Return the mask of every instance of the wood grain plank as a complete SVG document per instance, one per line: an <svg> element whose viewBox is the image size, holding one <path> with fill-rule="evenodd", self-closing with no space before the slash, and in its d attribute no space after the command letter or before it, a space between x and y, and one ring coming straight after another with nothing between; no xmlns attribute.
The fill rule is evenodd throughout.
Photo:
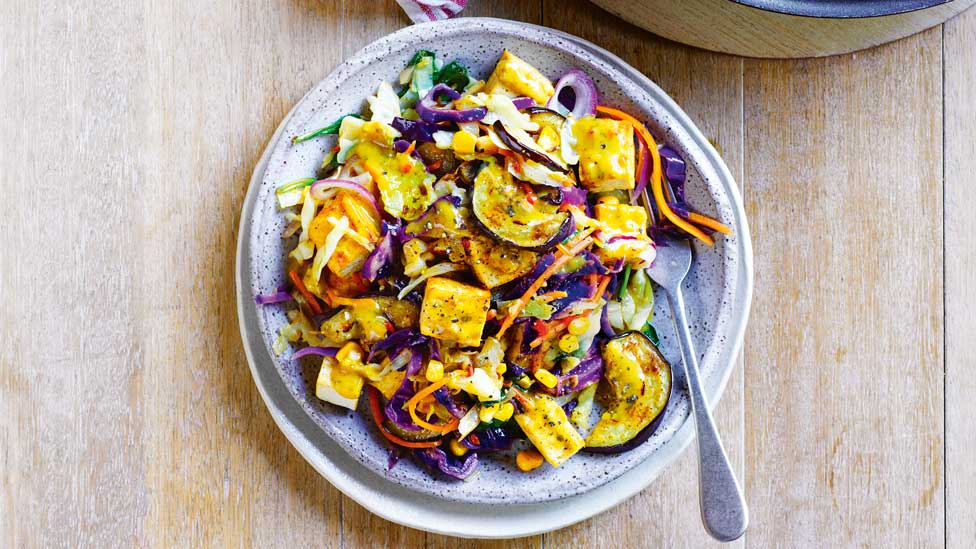
<svg viewBox="0 0 976 549"><path fill-rule="evenodd" d="M936 546L943 542L943 397L941 33L936 29L887 46L845 57L788 62L747 60L745 64L745 172L750 192L746 200L756 249L756 291L746 347L747 488L753 511L753 527L747 539L758 546Z"/></svg>
<svg viewBox="0 0 976 549"><path fill-rule="evenodd" d="M145 67L136 54L142 37L122 37L118 28L141 28L141 7L122 2L107 2L81 9L59 2L21 4L4 3L0 9L2 131L0 137L0 180L3 235L0 292L5 304L0 323L0 391L3 457L3 539L6 546L104 545L139 542L145 533L140 519L151 501L141 469L144 449L137 443L147 418L139 397L145 359L138 336L137 300L138 266L129 260L140 243L129 229L138 215L138 203L123 199L146 169L138 148L146 106L136 101Z"/></svg>
<svg viewBox="0 0 976 549"><path fill-rule="evenodd" d="M235 244L240 209L250 174L274 128L298 99L340 61L336 56L321 53L338 47L339 13L332 4L310 0L301 2L223 3L170 2L152 4L146 14L144 63L148 86L138 102L153 106L144 123L142 142L147 163L143 179L130 181L132 193L142 197L136 234L141 242L152 243L131 252L140 266L138 288L143 355L146 363L141 395L147 417L141 445L146 448L145 473L153 499L144 521L147 540L159 546L340 545L340 494L305 462L276 427L254 387L240 345L233 283Z"/></svg>
<svg viewBox="0 0 976 549"><path fill-rule="evenodd" d="M664 40L613 17L582 0L562 1L547 0L544 24L580 36L618 55L656 82L686 110L703 132L719 149L737 180L742 181L741 59L707 53ZM604 545L610 547L693 547L718 546L703 529L699 515L697 459L696 449L690 448L649 487L618 507L583 523L546 535L546 546L588 547ZM742 482L743 469L743 368L741 364L735 367L723 398L714 410L727 451ZM743 546L741 539L732 546Z"/></svg>
<svg viewBox="0 0 976 549"><path fill-rule="evenodd" d="M976 269L976 247L973 243L976 226L972 213L976 198L973 176L976 172L976 140L973 135L976 124L976 103L973 99L973 91L976 87L976 69L973 62L973 54L976 43L976 11L971 10L945 25L945 235L945 319L946 447L946 542L949 547L976 547L976 458L976 431L973 427L973 419L976 415L976 339Z"/></svg>

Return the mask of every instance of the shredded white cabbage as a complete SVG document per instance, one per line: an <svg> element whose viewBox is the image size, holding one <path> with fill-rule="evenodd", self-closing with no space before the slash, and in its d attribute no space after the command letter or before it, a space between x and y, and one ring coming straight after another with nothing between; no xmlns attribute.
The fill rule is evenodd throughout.
<svg viewBox="0 0 976 549"><path fill-rule="evenodd" d="M362 120L351 116L343 119L339 129L338 138L339 151L336 156L336 161L343 164L351 151L359 141L363 124L366 123Z"/></svg>
<svg viewBox="0 0 976 549"><path fill-rule="evenodd" d="M435 144L438 148L445 149L451 148L454 134L454 132L442 131L437 131L432 134Z"/></svg>
<svg viewBox="0 0 976 549"><path fill-rule="evenodd" d="M511 150L499 137L495 131L488 126L486 129L486 134L488 135L489 139L495 146L501 150Z"/></svg>
<svg viewBox="0 0 976 549"><path fill-rule="evenodd" d="M539 129L538 123L532 122L528 114L520 112L513 102L511 98L500 94L491 94L486 96L483 100L488 112L482 122L486 125L490 126L497 120L501 120L506 128L524 131L535 131ZM479 94L474 97L479 97L485 94Z"/></svg>
<svg viewBox="0 0 976 549"><path fill-rule="evenodd" d="M459 440L463 440L466 436L475 430L480 423L479 414L480 406L476 405L471 407L467 413L459 420L458 430L460 435Z"/></svg>
<svg viewBox="0 0 976 549"><path fill-rule="evenodd" d="M315 246L311 241L305 240L307 241L300 242L289 255L297 261L304 261L312 258L315 252Z"/></svg>
<svg viewBox="0 0 976 549"><path fill-rule="evenodd" d="M432 266L427 269L418 277L413 280L399 292L398 299L402 299L407 295L415 288L429 278L456 271L465 269L466 265L445 262Z"/></svg>
<svg viewBox="0 0 976 549"><path fill-rule="evenodd" d="M367 98L368 103L372 114L371 121L379 121L387 124L391 124L394 118L401 116L400 101L398 97L388 82L382 81L379 85L375 94Z"/></svg>
<svg viewBox="0 0 976 549"><path fill-rule="evenodd" d="M526 158L519 160L514 160L510 157L506 159L506 165L510 174L518 179L541 185L560 188L565 186L573 184L573 180L566 175L558 172L553 171L538 163Z"/></svg>
<svg viewBox="0 0 976 549"><path fill-rule="evenodd" d="M576 150L577 140L573 131L573 126L575 119L571 116L567 116L565 121L560 128L560 154L564 162L569 165L573 165L579 163L579 156Z"/></svg>
<svg viewBox="0 0 976 549"><path fill-rule="evenodd" d="M335 251L341 239L346 233L346 231L349 227L349 220L345 215L337 220L331 217L328 218L329 222L333 224L333 228L328 234L322 247L318 249L312 267L312 277L315 282L319 282L322 270L331 258Z"/></svg>
<svg viewBox="0 0 976 549"><path fill-rule="evenodd" d="M316 200L310 195L310 187L303 188L303 204L301 212L301 227L300 242L305 242L308 238L308 234L309 228L315 216L317 205Z"/></svg>
<svg viewBox="0 0 976 549"><path fill-rule="evenodd" d="M494 371L498 364L504 361L505 350L500 341L494 337L488 337L485 341L480 352L475 358L475 362L478 367L490 369Z"/></svg>
<svg viewBox="0 0 976 549"><path fill-rule="evenodd" d="M589 418L592 411L594 398L598 384L595 383L588 386L581 391L578 396L578 404L571 414L571 421L579 429L586 429L589 425Z"/></svg>
<svg viewBox="0 0 976 549"><path fill-rule="evenodd" d="M470 377L461 378L458 382L459 387L464 391L482 401L492 401L501 399L501 388L491 376L482 368L476 368Z"/></svg>

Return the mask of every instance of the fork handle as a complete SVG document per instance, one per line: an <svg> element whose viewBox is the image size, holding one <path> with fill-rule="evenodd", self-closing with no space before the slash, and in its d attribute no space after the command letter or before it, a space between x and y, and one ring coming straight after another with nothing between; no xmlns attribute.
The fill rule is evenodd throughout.
<svg viewBox="0 0 976 549"><path fill-rule="evenodd" d="M677 335L679 340L695 423L699 454L700 502L703 523L711 536L720 541L732 541L742 536L748 524L748 509L741 490L719 436L703 390L696 352L693 345L680 286L668 293Z"/></svg>

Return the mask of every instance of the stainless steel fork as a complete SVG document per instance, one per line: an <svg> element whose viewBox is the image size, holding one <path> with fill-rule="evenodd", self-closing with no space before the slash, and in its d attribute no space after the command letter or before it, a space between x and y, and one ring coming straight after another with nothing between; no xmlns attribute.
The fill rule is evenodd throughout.
<svg viewBox="0 0 976 549"><path fill-rule="evenodd" d="M705 396L697 359L686 314L681 285L690 269L692 258L691 248L688 241L667 238L666 245L658 246L656 260L646 272L667 294L682 355L682 362L695 422L699 457L700 503L703 523L711 536L720 541L731 541L743 536L748 524L748 509L741 490L722 444ZM655 220L655 214L645 190L641 196L650 219Z"/></svg>

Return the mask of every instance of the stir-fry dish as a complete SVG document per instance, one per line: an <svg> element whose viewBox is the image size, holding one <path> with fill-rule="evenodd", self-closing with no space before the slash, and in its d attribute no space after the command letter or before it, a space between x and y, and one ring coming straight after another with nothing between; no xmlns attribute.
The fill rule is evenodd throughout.
<svg viewBox="0 0 976 549"><path fill-rule="evenodd" d="M282 237L296 243L287 258L286 286L256 299L259 304L286 303L288 321L273 348L280 355L295 345L291 358L322 357L314 393L320 400L355 411L365 392L366 410L391 447L391 467L401 455L410 455L435 473L465 480L477 469L479 455L510 449L520 439L516 467L528 472L547 462L555 468L580 451L610 453L628 451L647 440L663 416L671 391L671 368L661 354L652 321L654 286L645 271L654 261L657 234L695 238L711 246L715 232L730 234L726 225L693 210L684 198L685 163L675 150L657 144L645 126L631 114L600 104L597 86L582 70L570 70L555 83L510 51L504 51L487 80L475 80L457 60L445 64L431 51L418 51L395 83L381 82L362 113L350 113L324 128L294 137L295 144L312 140L328 145L320 173L281 185L275 194L287 223ZM651 227L648 208L661 219Z"/></svg>

